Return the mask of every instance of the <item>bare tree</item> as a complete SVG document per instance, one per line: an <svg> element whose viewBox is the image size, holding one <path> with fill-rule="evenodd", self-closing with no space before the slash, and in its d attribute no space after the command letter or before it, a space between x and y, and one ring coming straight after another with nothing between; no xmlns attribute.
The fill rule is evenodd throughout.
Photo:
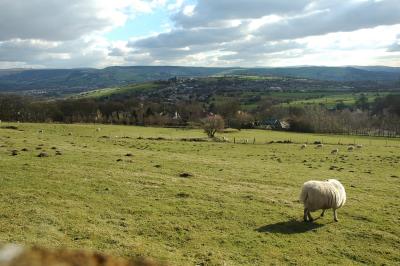
<svg viewBox="0 0 400 266"><path fill-rule="evenodd" d="M225 124L224 123L224 119L219 115L211 115L206 118L202 120L202 126L205 132L210 138L214 137L215 133L224 129Z"/></svg>

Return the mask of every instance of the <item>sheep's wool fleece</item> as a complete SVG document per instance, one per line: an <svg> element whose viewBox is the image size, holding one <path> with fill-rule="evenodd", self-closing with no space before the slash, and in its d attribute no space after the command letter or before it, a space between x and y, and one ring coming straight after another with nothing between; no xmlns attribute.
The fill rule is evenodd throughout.
<svg viewBox="0 0 400 266"><path fill-rule="evenodd" d="M300 202L303 202L305 207L310 211L315 211L321 209L331 209L329 208L337 209L341 207L345 204L346 200L346 193L344 187L338 180L330 179L326 181L309 181L304 183L300 197Z"/></svg>

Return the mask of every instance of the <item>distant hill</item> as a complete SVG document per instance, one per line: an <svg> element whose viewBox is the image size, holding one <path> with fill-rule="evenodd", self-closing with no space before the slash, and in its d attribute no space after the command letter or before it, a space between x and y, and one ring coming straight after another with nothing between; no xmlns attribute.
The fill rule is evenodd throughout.
<svg viewBox="0 0 400 266"><path fill-rule="evenodd" d="M296 67L274 68L219 68L197 67L157 66L134 66L122 67L117 66L101 69L86 68L78 69L16 69L0 70L0 91L6 92L27 91L32 90L38 93L53 91L56 93L69 93L86 91L101 88L112 87L135 83L139 83L158 80L166 80L175 76L182 77L200 77L230 75L284 76L302 78L330 81L374 81L384 83L394 83L400 81L400 68L376 67Z"/></svg>
<svg viewBox="0 0 400 266"><path fill-rule="evenodd" d="M242 74L265 75L286 76L321 80L334 81L368 81L391 82L400 80L400 68L397 68L398 72L385 70L380 68L372 69L364 69L353 67L321 67L311 66L309 67L299 67L277 68L257 68L237 70L235 71L236 73L241 72Z"/></svg>
<svg viewBox="0 0 400 266"><path fill-rule="evenodd" d="M398 73L400 74L400 67L396 67L378 66L356 66L353 68L356 68L369 71L381 72Z"/></svg>

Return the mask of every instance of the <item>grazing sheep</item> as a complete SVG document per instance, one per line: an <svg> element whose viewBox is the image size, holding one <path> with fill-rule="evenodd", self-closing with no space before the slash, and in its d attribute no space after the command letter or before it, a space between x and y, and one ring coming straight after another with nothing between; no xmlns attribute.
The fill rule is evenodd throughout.
<svg viewBox="0 0 400 266"><path fill-rule="evenodd" d="M319 144L315 147L318 148L323 148L323 144Z"/></svg>
<svg viewBox="0 0 400 266"><path fill-rule="evenodd" d="M43 152L39 153L37 157L43 158L44 157L49 157L49 156L46 152Z"/></svg>
<svg viewBox="0 0 400 266"><path fill-rule="evenodd" d="M337 147L335 150L334 148L331 152L331 154L336 154L340 151L339 150Z"/></svg>
<svg viewBox="0 0 400 266"><path fill-rule="evenodd" d="M96 131L99 132L101 131L101 128L97 128Z"/></svg>
<svg viewBox="0 0 400 266"><path fill-rule="evenodd" d="M360 149L361 148L364 146L361 144L357 144L357 146L356 147Z"/></svg>
<svg viewBox="0 0 400 266"><path fill-rule="evenodd" d="M44 134L44 130L42 129L37 132L42 134L43 132Z"/></svg>
<svg viewBox="0 0 400 266"><path fill-rule="evenodd" d="M307 144L302 144L301 149L305 149L307 146Z"/></svg>
<svg viewBox="0 0 400 266"><path fill-rule="evenodd" d="M349 146L347 150L349 151L353 151L354 150L354 146Z"/></svg>
<svg viewBox="0 0 400 266"><path fill-rule="evenodd" d="M309 181L303 184L303 185L299 200L304 204L304 221L308 221L313 221L310 212L313 212L322 209L321 218L327 209L333 209L334 219L337 223L338 220L337 215L337 209L341 208L345 204L346 200L346 194L345 190L343 186L338 180L334 179L330 179L326 181Z"/></svg>

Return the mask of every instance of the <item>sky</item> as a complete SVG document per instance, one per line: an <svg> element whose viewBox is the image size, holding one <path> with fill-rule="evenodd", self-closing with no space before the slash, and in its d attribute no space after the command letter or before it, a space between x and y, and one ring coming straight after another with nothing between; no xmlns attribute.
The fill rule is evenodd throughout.
<svg viewBox="0 0 400 266"><path fill-rule="evenodd" d="M383 65L400 67L400 0L83 0L0 0L0 68L68 68L91 67L99 68L118 65L154 65L262 67L269 67L315 65L336 66L361 65Z"/></svg>

